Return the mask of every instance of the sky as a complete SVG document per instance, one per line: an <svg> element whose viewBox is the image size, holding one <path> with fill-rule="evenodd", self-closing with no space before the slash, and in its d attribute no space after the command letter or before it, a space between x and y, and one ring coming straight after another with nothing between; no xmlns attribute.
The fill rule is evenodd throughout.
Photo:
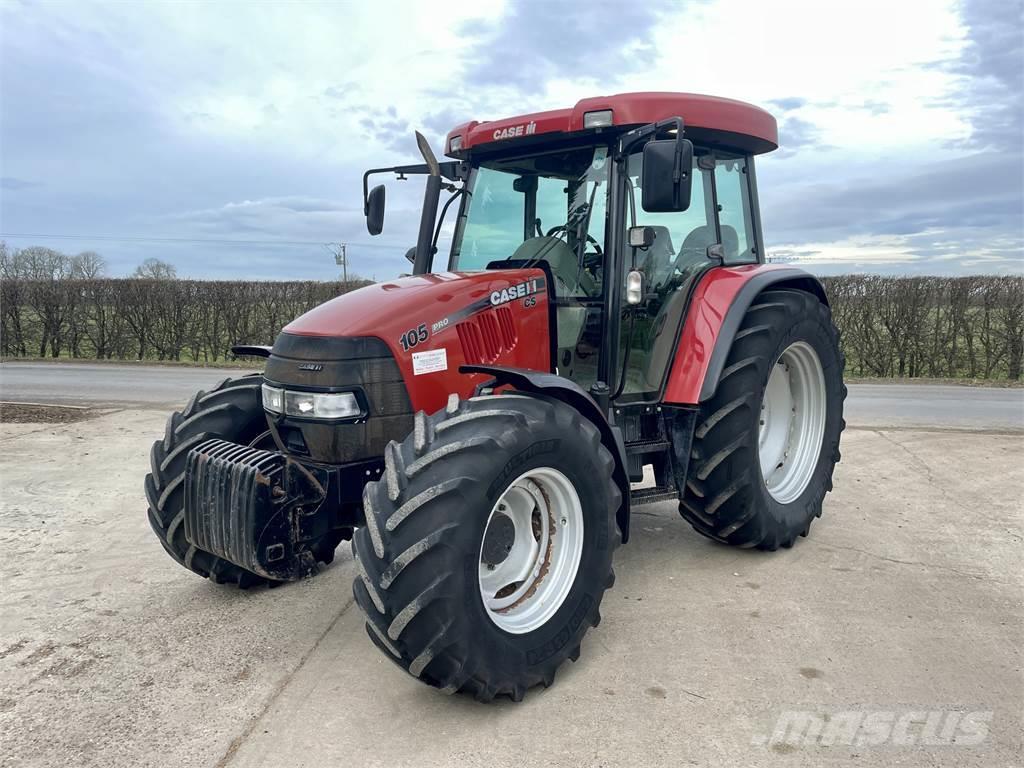
<svg viewBox="0 0 1024 768"><path fill-rule="evenodd" d="M92 249L105 257L110 275L126 274L147 257L169 261L184 278L335 279L339 272L327 243L346 243L350 272L385 280L409 269L402 255L415 239L423 181L389 182L385 233L371 239L362 216L361 177L365 168L419 161L412 131L423 130L440 154L444 135L458 123L570 106L583 97L631 91L688 91L742 99L769 109L779 120L780 149L756 161L767 252L817 273L994 274L1024 273L1024 0L818 0L674 0L617 1L481 0L471 3L334 2L330 3L0 1L0 238L13 248L42 244L71 254Z"/></svg>

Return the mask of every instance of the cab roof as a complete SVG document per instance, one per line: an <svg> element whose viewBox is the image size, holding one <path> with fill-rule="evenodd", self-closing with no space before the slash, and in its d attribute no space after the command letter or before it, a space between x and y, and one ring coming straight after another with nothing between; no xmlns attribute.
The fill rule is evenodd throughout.
<svg viewBox="0 0 1024 768"><path fill-rule="evenodd" d="M583 99L570 108L520 115L493 121L472 121L458 126L448 134L444 150L449 156L462 158L470 149L485 150L504 148L513 143L544 143L540 137L551 139L584 131L594 132L646 124L677 116L682 117L687 137L700 143L725 147L746 153L759 154L772 151L778 147L777 121L767 111L750 104L730 99L698 94L663 92L636 92ZM611 110L611 119L600 127L585 125L584 117L589 113L602 112ZM462 147L453 148L452 140L458 138Z"/></svg>

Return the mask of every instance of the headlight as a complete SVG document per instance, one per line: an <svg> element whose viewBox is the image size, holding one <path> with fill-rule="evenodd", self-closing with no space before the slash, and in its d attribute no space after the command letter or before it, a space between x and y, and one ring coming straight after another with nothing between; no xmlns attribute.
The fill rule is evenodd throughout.
<svg viewBox="0 0 1024 768"><path fill-rule="evenodd" d="M313 416L317 418L334 419L346 418L357 416L362 412L354 394L350 392L343 393L313 393Z"/></svg>
<svg viewBox="0 0 1024 768"><path fill-rule="evenodd" d="M284 393L285 401L285 406L284 411L287 415L296 416L314 416L314 397L313 393L303 392L286 392Z"/></svg>
<svg viewBox="0 0 1024 768"><path fill-rule="evenodd" d="M609 109L584 113L583 118L583 125L584 129L610 126L613 125L613 111Z"/></svg>
<svg viewBox="0 0 1024 768"><path fill-rule="evenodd" d="M335 393L324 393L287 391L263 383L262 388L263 407L270 412L305 418L336 419L350 418L361 415L362 411L355 394L351 392Z"/></svg>
<svg viewBox="0 0 1024 768"><path fill-rule="evenodd" d="M274 388L265 383L262 386L262 397L263 407L267 410L276 413L283 413L283 389Z"/></svg>

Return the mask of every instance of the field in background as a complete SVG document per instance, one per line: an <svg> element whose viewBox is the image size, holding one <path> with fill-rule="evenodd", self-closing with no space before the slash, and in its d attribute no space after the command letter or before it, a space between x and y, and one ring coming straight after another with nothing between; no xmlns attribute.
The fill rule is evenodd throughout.
<svg viewBox="0 0 1024 768"><path fill-rule="evenodd" d="M222 363L230 359L230 346L241 343L270 344L284 324L320 303L367 282L354 280L345 287L339 282L196 281L192 280L79 278L60 273L20 276L7 273L0 280L0 356L21 358L32 357ZM894 277L851 275L824 279L847 359L847 374L852 377L925 378L1020 381L1024 351L1024 276Z"/></svg>

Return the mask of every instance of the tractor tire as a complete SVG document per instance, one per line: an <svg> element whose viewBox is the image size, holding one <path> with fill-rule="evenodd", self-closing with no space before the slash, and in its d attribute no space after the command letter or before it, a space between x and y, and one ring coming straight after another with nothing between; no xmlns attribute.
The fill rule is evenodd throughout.
<svg viewBox="0 0 1024 768"><path fill-rule="evenodd" d="M485 702L501 694L519 702L531 686L552 684L557 668L568 658L576 662L584 633L600 621L599 606L605 590L613 584L612 555L621 538L615 516L623 498L613 478L614 461L594 425L568 404L546 397L512 393L473 398L462 402L454 394L445 409L430 416L417 413L413 432L402 444L390 443L385 452L385 476L364 488L365 527L358 529L352 542L358 571L353 587L355 599L367 618L367 634L384 654L416 678L447 693L464 691Z"/></svg>
<svg viewBox="0 0 1024 768"><path fill-rule="evenodd" d="M229 583L245 588L266 584L273 586L282 583L270 580L196 547L186 540L184 526L184 484L187 455L191 449L208 439L220 439L246 445L258 445L267 433L267 423L261 400L262 374L253 374L235 379L226 379L209 391L198 391L182 411L172 413L167 422L164 438L154 443L151 452L151 472L145 479L149 523L164 548L175 561L198 575L220 584ZM314 544L314 552L318 562L331 563L342 532L333 532Z"/></svg>
<svg viewBox="0 0 1024 768"><path fill-rule="evenodd" d="M791 547L798 535L807 536L813 518L821 516L823 499L832 488L833 468L840 459L839 447L846 390L843 380L844 359L829 308L813 296L803 291L771 290L758 295L748 309L728 355L714 397L700 405L680 513L701 534L729 545L773 551L780 547Z"/></svg>

